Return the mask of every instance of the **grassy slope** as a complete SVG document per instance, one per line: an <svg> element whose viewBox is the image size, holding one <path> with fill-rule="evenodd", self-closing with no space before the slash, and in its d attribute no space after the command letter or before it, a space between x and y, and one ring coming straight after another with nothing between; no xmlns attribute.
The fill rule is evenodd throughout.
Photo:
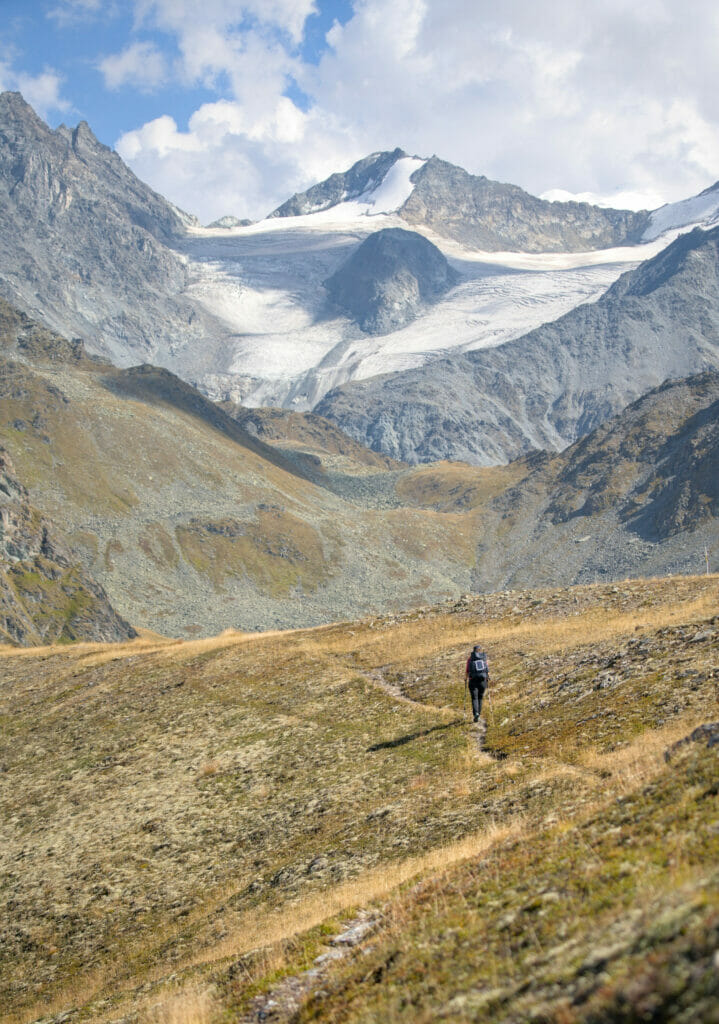
<svg viewBox="0 0 719 1024"><path fill-rule="evenodd" d="M474 559L471 524L424 510L410 510L411 530L397 511L374 512L316 486L269 448L258 443L206 400L201 408L192 407L190 389L162 371L142 375L84 363L44 361L42 352L33 367L4 363L0 388L0 439L11 452L21 481L29 488L34 504L61 526L120 611L135 624L174 634L203 634L214 628L319 622L381 606L421 602L426 594L436 600L467 586Z"/></svg>
<svg viewBox="0 0 719 1024"><path fill-rule="evenodd" d="M301 1016L329 1020L518 1020L586 1020L658 986L634 970L635 957L651 975L668 957L691 966L668 973L667 985L687 989L693 1008L714 976L707 965L717 910L711 874L717 861L716 752L692 746L667 768L662 751L697 724L716 717L718 577L489 596L425 612L285 634L237 635L180 644L147 638L130 644L2 653L2 817L10 826L2 850L4 1020L25 1021L77 1006L76 1020L171 1020L164 1002L178 985L212 986L213 998L184 1020L236 1019L249 998L308 965L339 918L356 906L381 906L385 922L369 949L327 971L321 999L308 995ZM460 712L462 659L478 630L492 657L494 681L486 755Z"/></svg>

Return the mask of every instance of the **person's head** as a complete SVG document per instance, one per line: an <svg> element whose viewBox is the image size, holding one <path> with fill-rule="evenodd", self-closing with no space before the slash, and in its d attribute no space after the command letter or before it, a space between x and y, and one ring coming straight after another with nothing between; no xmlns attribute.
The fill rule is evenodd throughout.
<svg viewBox="0 0 719 1024"><path fill-rule="evenodd" d="M475 644L473 650L476 654L481 652L481 645L479 644Z"/></svg>

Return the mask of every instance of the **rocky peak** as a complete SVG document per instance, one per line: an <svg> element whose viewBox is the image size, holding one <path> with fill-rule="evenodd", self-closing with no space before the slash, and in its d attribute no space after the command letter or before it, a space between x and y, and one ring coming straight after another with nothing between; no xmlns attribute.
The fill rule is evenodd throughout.
<svg viewBox="0 0 719 1024"><path fill-rule="evenodd" d="M560 203L541 200L515 185L494 181L483 175L473 175L459 167L434 156L412 175L414 189L399 212L408 223L429 227L444 236L453 238L469 246L486 250L557 251L578 251L630 244L638 241L648 222L649 213L599 208L586 203Z"/></svg>
<svg viewBox="0 0 719 1024"><path fill-rule="evenodd" d="M84 121L72 129L62 126L53 132L34 112L18 93L0 93L0 248L0 296L65 337L83 336L90 350L119 362L142 362L161 354L191 349L189 360L224 336L222 326L183 293L187 283L187 262L176 250L184 239L189 218L139 180L113 151L99 141Z"/></svg>
<svg viewBox="0 0 719 1024"><path fill-rule="evenodd" d="M334 174L324 181L313 186L304 192L293 195L290 199L268 216L272 218L300 216L325 210L342 202L354 199L381 183L392 166L407 155L401 148L390 151L375 152L355 163L348 171Z"/></svg>

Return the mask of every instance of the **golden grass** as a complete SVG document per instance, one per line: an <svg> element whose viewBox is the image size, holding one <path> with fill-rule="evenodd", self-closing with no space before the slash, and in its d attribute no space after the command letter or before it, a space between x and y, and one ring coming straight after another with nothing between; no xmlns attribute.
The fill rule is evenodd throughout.
<svg viewBox="0 0 719 1024"><path fill-rule="evenodd" d="M465 615L439 614L384 624L379 620L327 625L320 628L247 634L229 630L217 636L181 642L148 635L120 645L80 644L62 648L0 649L0 657L64 658L59 675L139 655L157 662L181 662L194 657L258 645L252 660L260 666L276 649L274 638L293 635L293 648L306 659L316 658L345 679L349 670L371 681L371 671L382 665L400 669L426 656L465 647L474 627ZM191 951L171 966L173 971L199 970L262 948L283 968L281 945L333 918L383 899L403 885L483 854L488 849L522 836L528 827L525 819L504 822L414 857L374 867L349 880L270 910L258 906L233 918L229 935ZM448 790L469 798L477 792L468 781L482 763L505 776L520 775L522 785L577 779L588 795L578 816L594 812L619 795L632 792L652 779L662 770L664 750L705 719L683 716L662 727L646 731L608 754L589 746L577 752L575 764L563 763L554 751L539 764L522 761L494 762L479 751L473 737L459 756L457 777L447 780ZM651 605L624 611L600 605L579 608L578 614L519 617L507 611L502 619L489 619L477 626L488 647L510 653L519 649L538 654L575 649L596 642L686 623L716 614L716 589L701 595L673 601L671 587L664 585L655 590ZM123 965L109 961L70 985L49 1002L7 1019L19 1022L86 1002L117 986ZM201 1013L193 1008L194 990L173 994L147 1011L167 1015L147 1018L147 1024L203 1024L202 1016L170 1017L173 1012ZM138 995L130 990L141 981L159 982L168 974L168 963L161 955L138 975L119 983L129 1005ZM206 898L197 914L204 915L243 888L248 880L236 877ZM198 769L199 776L210 780L223 766L210 749ZM407 786L419 796L431 785L432 777L419 768ZM152 948L159 951L175 932L161 928L153 935ZM496 714L500 715L510 689L499 687ZM437 717L456 712L446 707L424 705ZM145 940L136 950L151 952Z"/></svg>
<svg viewBox="0 0 719 1024"><path fill-rule="evenodd" d="M267 953L261 959L261 973L279 969L285 964L281 944L329 920L386 898L403 885L430 875L437 875L459 863L484 854L495 846L519 837L525 828L523 822L516 820L509 825L488 827L453 843L431 850L424 854L374 868L357 877L269 912L259 907L241 916L231 934L212 946L173 965L173 973L179 974L190 969L212 965L261 949ZM115 964L109 963L62 989L50 1000L34 1004L5 1018L4 1024L29 1024L40 1015L48 1016L74 1006L86 1005L116 983ZM195 990L191 988L186 1000L184 990L150 1005L143 1024L205 1024L205 1018L157 1016L151 1014L181 1013L185 1002L191 1011L195 1005ZM144 983L158 982L168 974L164 963L144 976ZM224 902L235 892L230 887L215 895L214 904ZM125 1005L135 1004L136 994L128 989ZM154 936L159 943L172 934L172 929ZM110 1017L116 1020L121 1008L114 1005Z"/></svg>
<svg viewBox="0 0 719 1024"><path fill-rule="evenodd" d="M142 1024L210 1024L218 1011L217 998L211 990L194 985L164 996L144 1011L141 1017Z"/></svg>
<svg viewBox="0 0 719 1024"><path fill-rule="evenodd" d="M401 622L389 630L363 631L357 636L361 659L376 664L392 662L396 665L419 660L440 650L455 646L467 646L475 640L474 633L481 634L482 641L490 650L510 647L531 649L535 653L557 653L584 643L588 644L641 630L650 631L709 616L716 613L716 594L706 594L680 604L663 604L621 612L614 609L591 608L575 616L561 616L543 619L530 618L515 622L489 621L479 623L471 634L467 622L449 614ZM304 648L309 654L322 652L346 654L348 643L344 632L328 638L318 637L309 634ZM458 675L462 674L464 665L458 665Z"/></svg>
<svg viewBox="0 0 719 1024"><path fill-rule="evenodd" d="M496 845L519 837L525 827L520 820L507 825L488 827L453 843L433 849L422 855L383 865L365 872L359 876L296 902L290 903L269 914L260 908L245 915L235 932L210 949L183 962L181 968L209 964L246 953L258 947L274 945L305 932L329 919L383 899L404 884L430 874L435 875L462 861L482 855Z"/></svg>
<svg viewBox="0 0 719 1024"><path fill-rule="evenodd" d="M667 749L705 721L707 717L703 715L678 718L660 728L645 731L629 744L609 752L600 752L588 747L579 754L579 764L586 769L612 781L612 789L619 794L626 794L645 784L658 775L665 765L664 755Z"/></svg>

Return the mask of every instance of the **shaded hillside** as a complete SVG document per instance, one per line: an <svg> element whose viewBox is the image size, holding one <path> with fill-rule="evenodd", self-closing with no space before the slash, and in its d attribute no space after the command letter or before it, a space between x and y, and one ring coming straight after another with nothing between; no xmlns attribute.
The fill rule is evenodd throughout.
<svg viewBox="0 0 719 1024"><path fill-rule="evenodd" d="M461 510L472 523L477 545L473 586L479 591L514 586L571 584L605 578L620 579L640 571L646 575L699 571L705 566L705 546L712 568L719 564L719 370L662 384L560 454L535 453L502 467L478 470L455 462L419 467L403 475L395 486L405 502L447 513Z"/></svg>
<svg viewBox="0 0 719 1024"><path fill-rule="evenodd" d="M116 153L101 144L84 121L72 130L63 126L52 132L18 93L0 93L0 214L4 228L0 237L0 294L52 328L70 337L82 336L92 350L123 364L142 361L196 359L191 350L198 345L206 356L217 349L226 331L182 294L189 281L187 261L172 249L190 219L136 178Z"/></svg>
<svg viewBox="0 0 719 1024"><path fill-rule="evenodd" d="M705 232L699 229L683 236L654 258L622 276L596 303L580 306L556 321L501 346L433 362L424 367L344 385L327 394L313 411L332 420L355 439L390 456L412 462L450 458L485 464L504 462L532 448L560 449L585 434L646 391L670 377L680 377L719 365L719 228Z"/></svg>
<svg viewBox="0 0 719 1024"><path fill-rule="evenodd" d="M719 555L719 476L717 466L719 427L719 372L715 371L667 383L651 392L558 456L528 459L529 472L520 483L495 498L485 513L477 554L478 580L496 586L558 581L580 582L607 576L618 578L632 574L640 562L645 573L701 571L706 546L714 566Z"/></svg>
<svg viewBox="0 0 719 1024"><path fill-rule="evenodd" d="M464 523L418 509L402 510L384 459L368 455L369 467L353 457L343 462L328 487L329 471L259 440L202 395L167 371L147 366L124 371L86 358L81 345L69 343L6 307L0 306L0 439L12 455L34 505L61 527L122 614L135 624L171 634L205 632L226 627L255 628L312 624L460 592L470 585L472 538ZM387 496L376 513L378 485Z"/></svg>
<svg viewBox="0 0 719 1024"><path fill-rule="evenodd" d="M310 1019L371 1020L589 1021L624 994L639 1007L661 975L660 996L684 1007L684 1020L704 1020L717 976L711 972L716 911L716 747L705 748L712 731L675 746L715 716L719 583L716 576L558 590L510 592L292 634L249 636L230 633L208 640L47 649L29 655L0 652L4 683L0 696L0 806L6 826L0 835L2 1003L7 1024L43 1021L152 1022L197 1019L207 1022ZM493 668L485 744L462 710L461 669L479 622ZM627 980L648 971L638 991ZM292 691L286 687L286 664L293 664Z"/></svg>
<svg viewBox="0 0 719 1024"><path fill-rule="evenodd" d="M83 640L108 642L126 640L136 635L131 626L116 614L103 590L78 563L79 559L70 552L56 530L30 504L27 491L17 479L8 453L0 446L0 642L27 646Z"/></svg>
<svg viewBox="0 0 719 1024"><path fill-rule="evenodd" d="M390 459L359 444L327 420L312 413L299 413L277 408L247 408L228 401L217 403L246 430L268 443L281 442L306 446L323 454L332 454L350 457L369 466L388 468L396 464Z"/></svg>
<svg viewBox="0 0 719 1024"><path fill-rule="evenodd" d="M557 461L562 468L553 484L552 500L548 511L555 523L614 510L619 520L645 539L659 542L684 530L694 530L719 518L719 371L711 371L679 381L669 381L632 404L627 409L566 451Z"/></svg>

